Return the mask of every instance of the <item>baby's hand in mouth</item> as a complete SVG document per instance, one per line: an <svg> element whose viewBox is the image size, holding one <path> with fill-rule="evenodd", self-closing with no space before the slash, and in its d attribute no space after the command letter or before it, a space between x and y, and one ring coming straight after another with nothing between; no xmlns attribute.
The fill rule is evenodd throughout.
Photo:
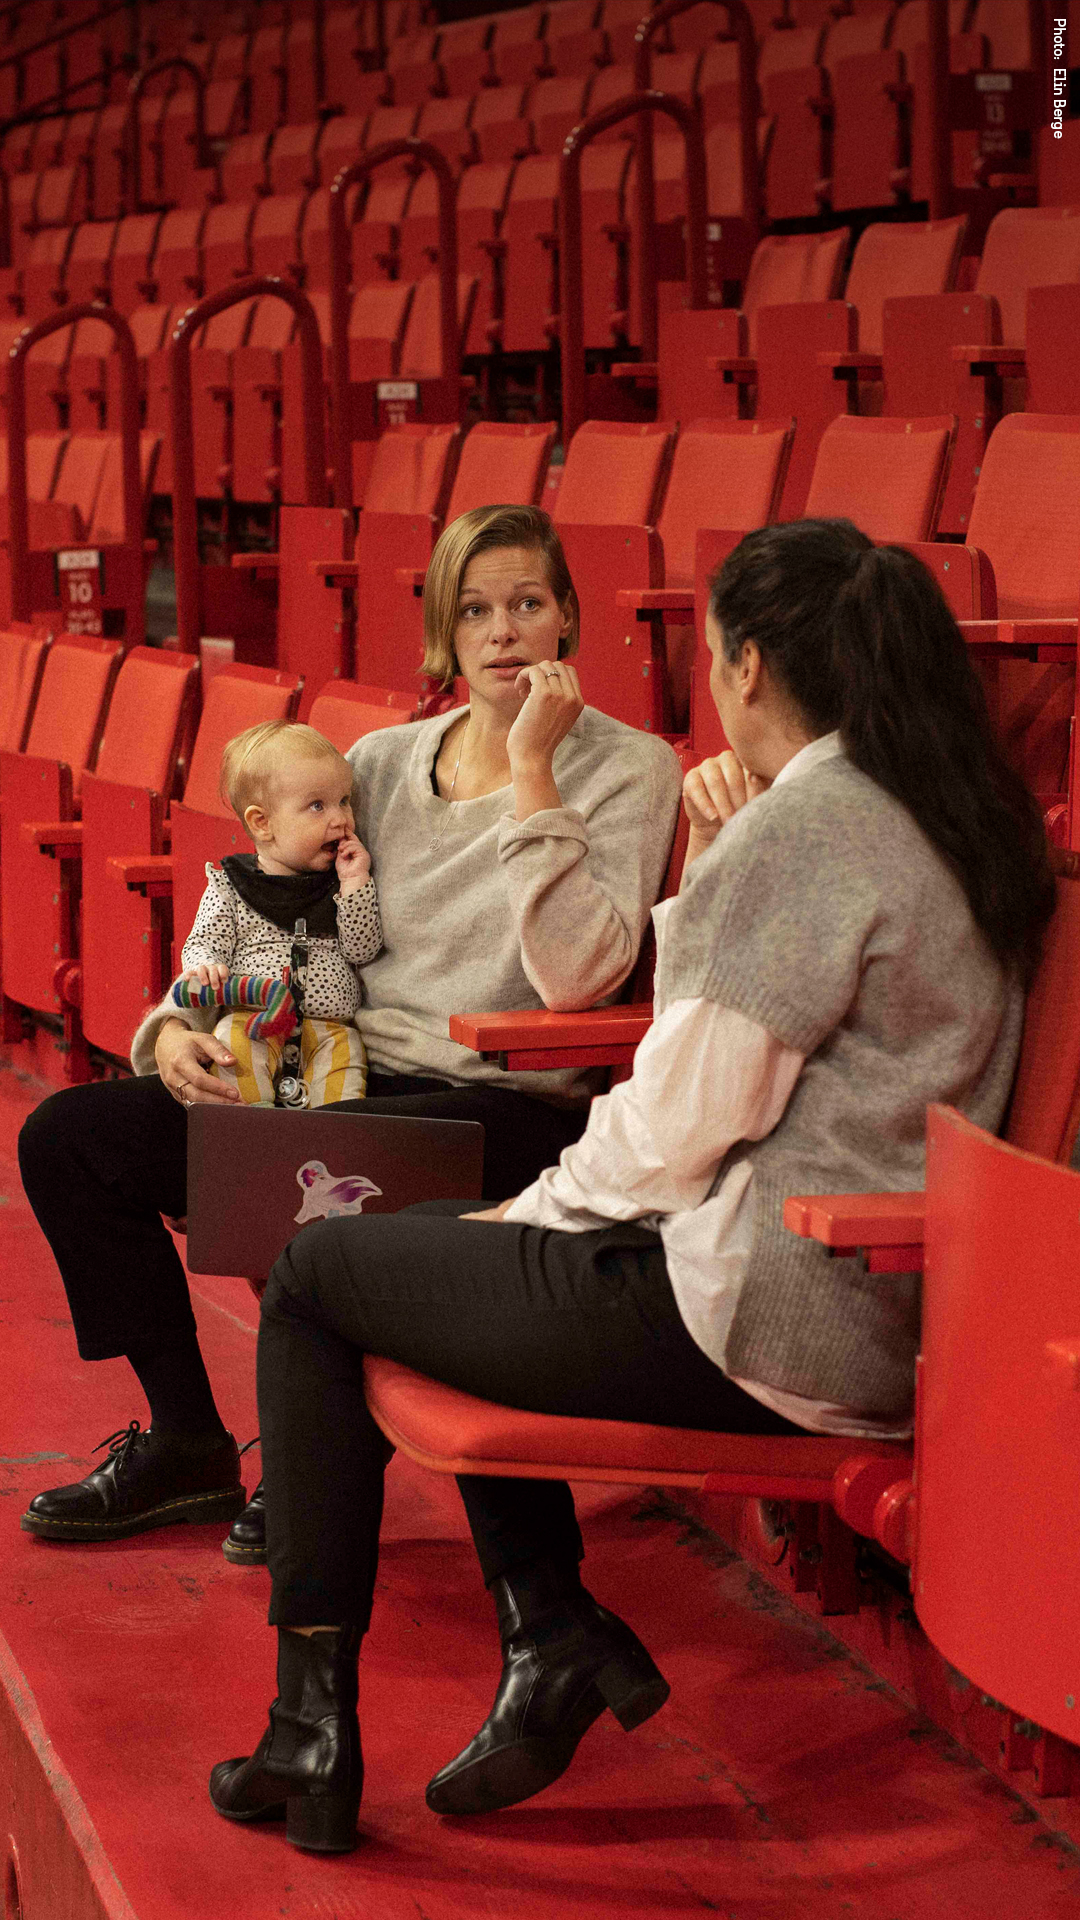
<svg viewBox="0 0 1080 1920"><path fill-rule="evenodd" d="M365 885L370 873L370 855L354 833L346 833L337 845L335 856L336 869L343 893L350 893Z"/></svg>

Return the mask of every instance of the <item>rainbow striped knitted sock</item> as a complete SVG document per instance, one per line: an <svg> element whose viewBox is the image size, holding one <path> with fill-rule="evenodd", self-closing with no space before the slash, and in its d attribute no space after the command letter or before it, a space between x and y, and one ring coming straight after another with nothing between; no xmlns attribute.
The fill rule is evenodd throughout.
<svg viewBox="0 0 1080 1920"><path fill-rule="evenodd" d="M172 999L176 1005L187 1008L216 1006L241 1010L252 1008L251 1018L245 1024L245 1031L251 1038L287 1037L296 1025L296 1011L290 987L290 970L286 967L283 976L229 975L220 988L216 989L193 980L177 980L172 987Z"/></svg>

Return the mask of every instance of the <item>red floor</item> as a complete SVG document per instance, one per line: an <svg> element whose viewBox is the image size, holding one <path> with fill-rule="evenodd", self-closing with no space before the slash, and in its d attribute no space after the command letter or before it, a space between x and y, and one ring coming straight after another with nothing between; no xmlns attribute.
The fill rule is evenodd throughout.
<svg viewBox="0 0 1080 1920"><path fill-rule="evenodd" d="M361 1702L367 1772L361 1848L348 1858L316 1860L288 1848L280 1830L230 1827L210 1810L205 1779L214 1760L248 1750L261 1731L274 1674L265 1572L232 1569L220 1555L220 1529L175 1528L121 1543L68 1550L20 1533L17 1516L34 1491L85 1472L93 1443L144 1412L122 1362L86 1367L77 1361L59 1281L19 1189L13 1149L18 1125L42 1089L0 1070L0 1285L5 1387L0 1405L0 1492L4 1494L0 1602L9 1706L0 1701L0 1850L15 1845L22 1909L8 1862L5 1919L212 1920L548 1920L715 1913L727 1920L1061 1920L1080 1912L1080 1853L1054 1832L1054 1802L1040 1816L907 1708L899 1697L742 1562L683 1537L679 1519L636 1493L584 1492L589 1585L633 1620L674 1686L670 1705L629 1738L607 1716L586 1740L570 1773L544 1796L508 1813L454 1825L429 1815L422 1800L426 1778L470 1736L489 1706L496 1674L496 1639L453 1487L398 1461L391 1467L377 1617L361 1663ZM239 1281L196 1282L206 1355L225 1415L241 1440L253 1434L254 1301Z"/></svg>

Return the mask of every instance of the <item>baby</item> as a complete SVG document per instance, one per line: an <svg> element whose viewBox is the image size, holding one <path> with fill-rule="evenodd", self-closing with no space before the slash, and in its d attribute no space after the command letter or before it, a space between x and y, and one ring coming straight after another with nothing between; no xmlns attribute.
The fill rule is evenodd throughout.
<svg viewBox="0 0 1080 1920"><path fill-rule="evenodd" d="M329 741L310 726L274 720L251 728L228 742L222 757L221 790L255 844L255 854L239 854L205 868L208 884L182 955L183 972L174 993L203 987L224 998L229 976L279 976L290 966L297 919L306 921L308 952L299 1058L308 1106L364 1097L367 1075L366 1055L354 1018L361 999L357 969L374 958L382 946L381 923L369 855L354 833L351 768ZM236 1069L213 1067L217 1076L233 1080L246 1104L272 1103L285 1044L284 1037L253 1038L247 1010L224 1013L214 1032L236 1057Z"/></svg>

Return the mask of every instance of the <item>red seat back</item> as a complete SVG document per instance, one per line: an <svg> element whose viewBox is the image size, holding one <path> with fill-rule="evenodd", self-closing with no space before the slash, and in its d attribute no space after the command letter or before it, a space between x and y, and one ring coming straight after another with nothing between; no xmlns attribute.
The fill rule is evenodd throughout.
<svg viewBox="0 0 1080 1920"><path fill-rule="evenodd" d="M360 738L371 731L403 723L414 705L413 696L402 691L376 688L345 680L336 679L327 683L316 696L308 715L308 723L332 742L343 754Z"/></svg>
<svg viewBox="0 0 1080 1920"><path fill-rule="evenodd" d="M806 518L848 517L876 542L915 542L931 540L936 526L955 427L952 415L911 420L841 415L828 424L820 441L805 507Z"/></svg>
<svg viewBox="0 0 1080 1920"><path fill-rule="evenodd" d="M13 627L0 632L0 751L20 752L23 748L37 698L51 639L50 634L27 627L21 629Z"/></svg>
<svg viewBox="0 0 1080 1920"><path fill-rule="evenodd" d="M97 778L150 789L167 797L171 791L188 709L194 696L199 661L193 656L165 649L138 646L126 654L118 674L95 767Z"/></svg>
<svg viewBox="0 0 1080 1920"><path fill-rule="evenodd" d="M83 770L94 764L114 683L123 651L121 643L96 637L60 634L48 652L38 697L26 741L26 753L70 766L76 793Z"/></svg>
<svg viewBox="0 0 1080 1920"><path fill-rule="evenodd" d="M1077 609L1077 582L1080 578L1080 416L1010 413L999 422L988 443L970 517L969 542L989 555L996 578L1000 618L1074 617Z"/></svg>
<svg viewBox="0 0 1080 1920"><path fill-rule="evenodd" d="M1080 1532L1066 1521L1080 1502L1080 1456L1076 1444L1076 1370L1080 1339L1080 1176L1013 1149L971 1125L952 1108L933 1106L929 1114L927 1156L927 1221L917 1444L918 1528L912 1589L918 1618L938 1650L983 1692L1065 1740L1075 1737L1075 1596L1080 1575Z"/></svg>
<svg viewBox="0 0 1080 1920"><path fill-rule="evenodd" d="M537 504L541 498L549 460L557 430L554 423L506 423L481 421L474 426L463 442L457 473L446 512L447 524L470 509L496 503Z"/></svg>
<svg viewBox="0 0 1080 1920"><path fill-rule="evenodd" d="M567 454L555 515L558 524L651 525L670 460L673 443L673 428L669 422L644 423L585 421L574 436Z"/></svg>
<svg viewBox="0 0 1080 1920"><path fill-rule="evenodd" d="M666 586L694 585L696 535L703 526L742 533L771 523L778 508L792 437L792 423L781 420L723 420L697 419L682 428L676 447L658 525L664 549L664 577Z"/></svg>
<svg viewBox="0 0 1080 1920"><path fill-rule="evenodd" d="M220 795L219 782L222 751L229 740L247 728L266 721L290 718L297 696L296 679L275 669L227 664L214 674L205 692L202 713L188 771L184 795L185 808L228 817L232 811Z"/></svg>
<svg viewBox="0 0 1080 1920"><path fill-rule="evenodd" d="M449 491L451 476L450 464L459 444L460 430L455 424L433 425L410 423L388 429L380 438L368 475L363 504L364 516L379 513L440 515Z"/></svg>

